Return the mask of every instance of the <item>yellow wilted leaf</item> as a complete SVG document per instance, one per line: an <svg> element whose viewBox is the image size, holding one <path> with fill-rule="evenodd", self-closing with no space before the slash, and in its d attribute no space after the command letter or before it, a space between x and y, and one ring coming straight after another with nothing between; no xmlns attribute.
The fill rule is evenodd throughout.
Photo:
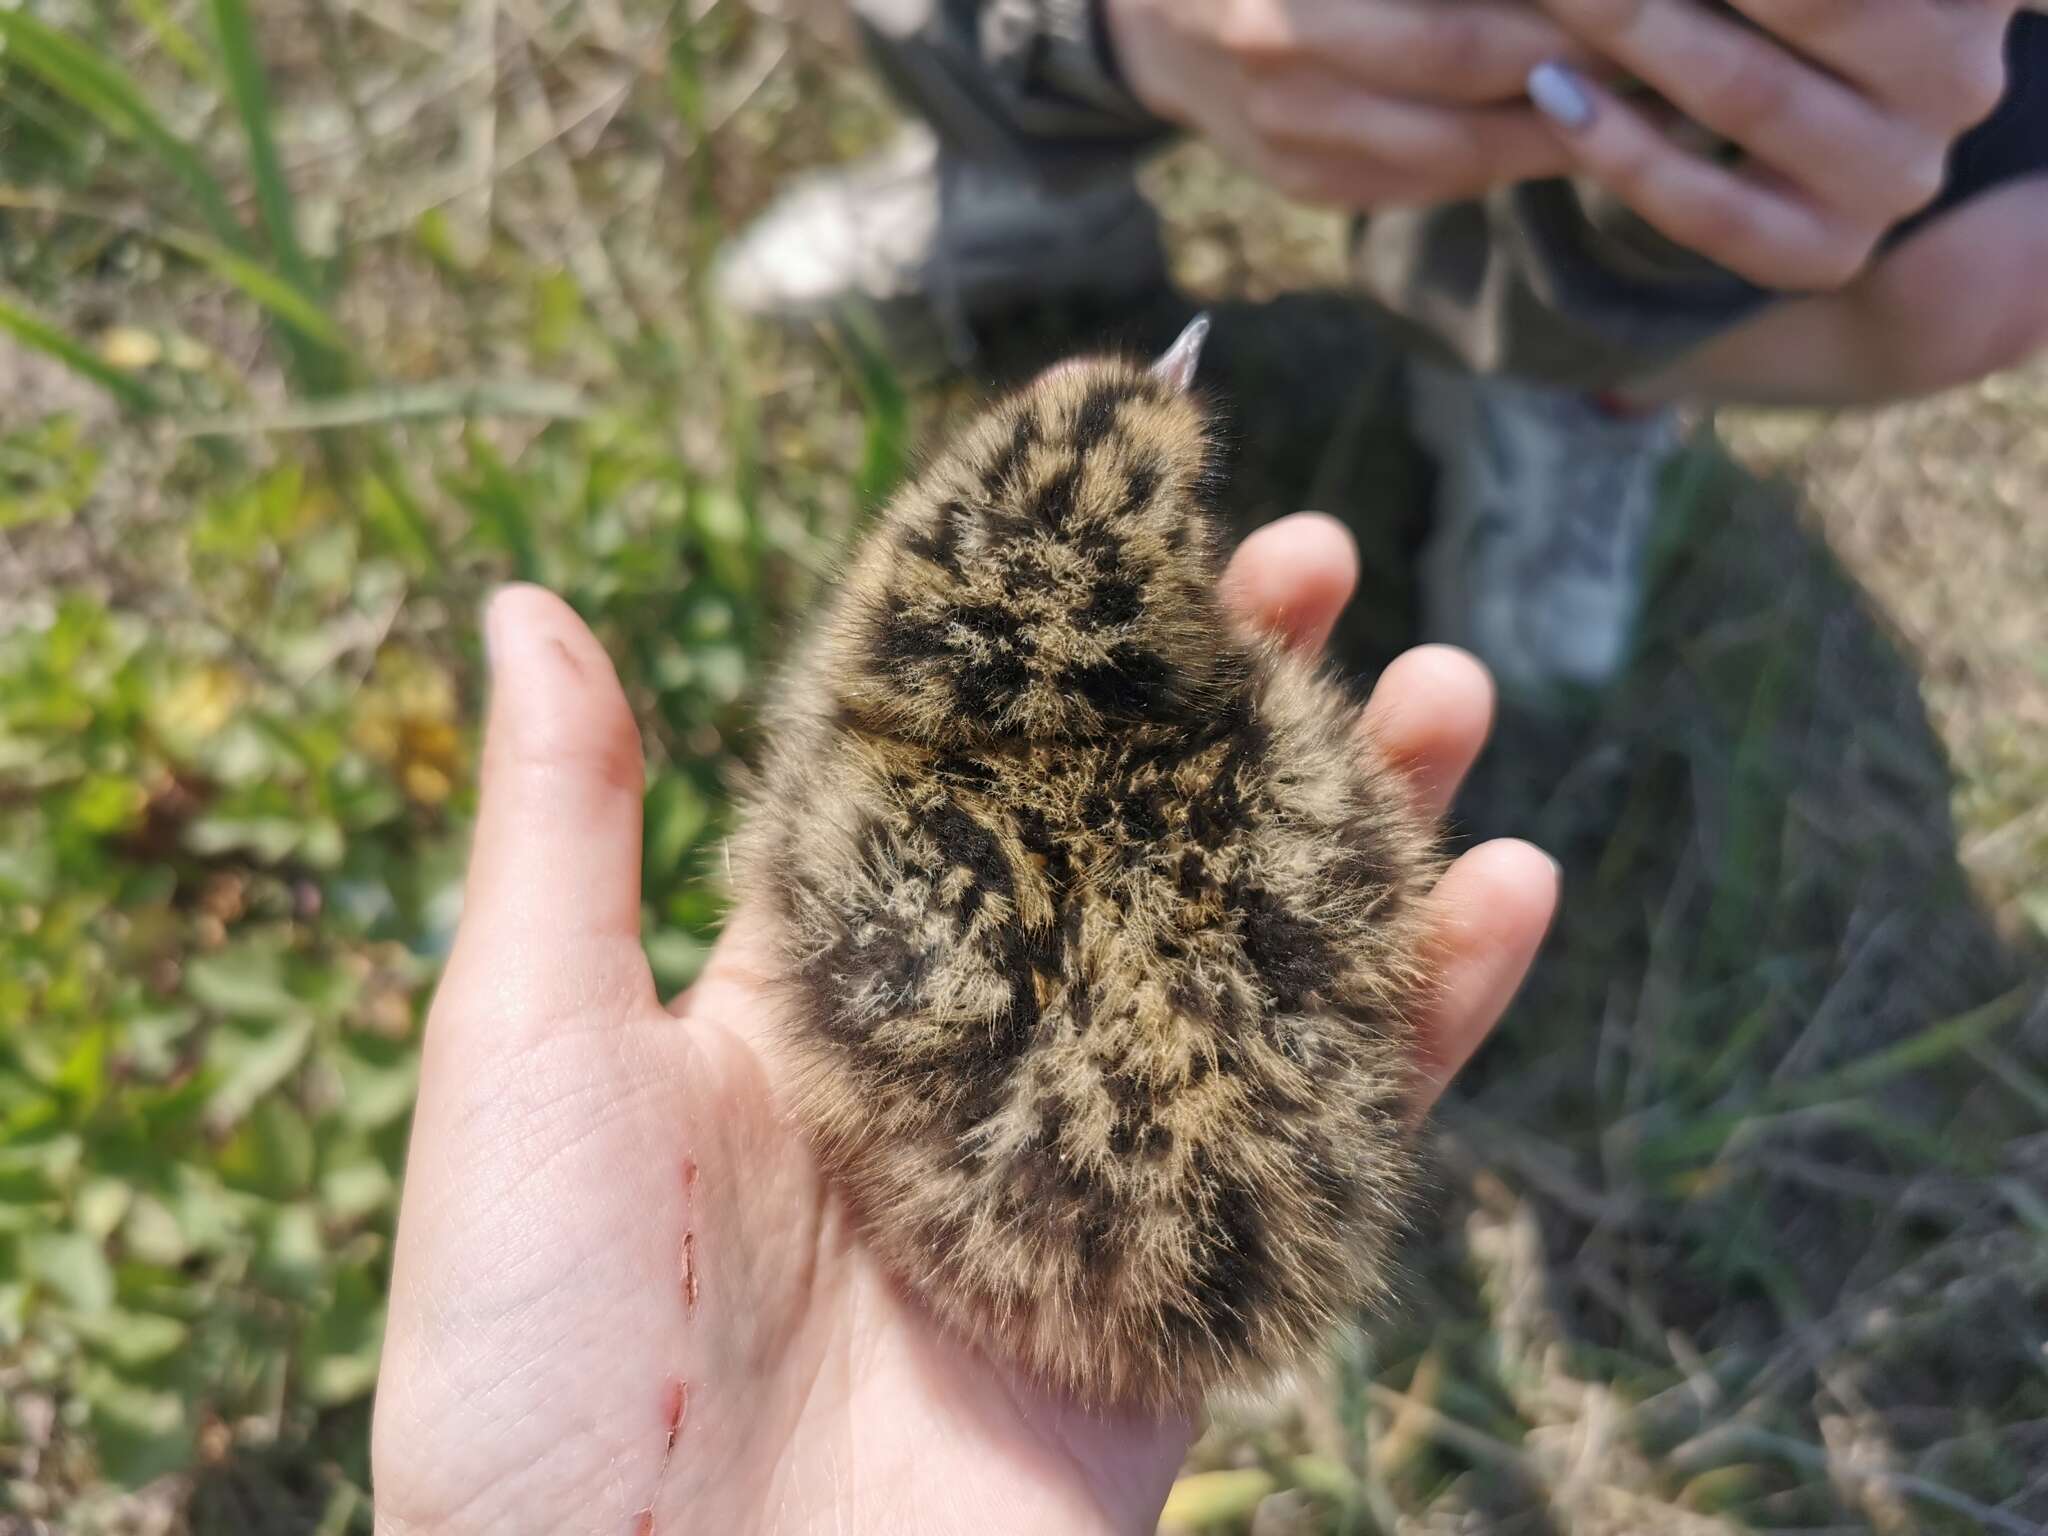
<svg viewBox="0 0 2048 1536"><path fill-rule="evenodd" d="M190 742L211 736L228 723L244 698L245 688L239 674L224 665L212 664L188 672L160 695L152 711L156 725L166 736Z"/></svg>
<svg viewBox="0 0 2048 1536"><path fill-rule="evenodd" d="M124 372L138 372L155 365L163 356L163 346L155 334L138 328L121 326L111 328L102 334L100 341L100 355L108 365Z"/></svg>
<svg viewBox="0 0 2048 1536"><path fill-rule="evenodd" d="M1254 1468L1210 1471L1184 1475L1174 1483L1161 1514L1158 1530L1165 1536L1170 1533L1200 1531L1220 1523L1249 1517L1261 1500L1278 1488L1277 1480L1267 1471Z"/></svg>
<svg viewBox="0 0 2048 1536"><path fill-rule="evenodd" d="M448 773L440 768L426 762L412 761L404 764L401 773L401 781L407 795L423 805L437 805L445 801L452 789L453 782Z"/></svg>
<svg viewBox="0 0 2048 1536"><path fill-rule="evenodd" d="M379 658L351 729L356 745L368 755L391 769L405 793L417 803L431 806L443 803L463 776L464 744L457 718L457 698L452 680L444 669L410 652L392 651Z"/></svg>

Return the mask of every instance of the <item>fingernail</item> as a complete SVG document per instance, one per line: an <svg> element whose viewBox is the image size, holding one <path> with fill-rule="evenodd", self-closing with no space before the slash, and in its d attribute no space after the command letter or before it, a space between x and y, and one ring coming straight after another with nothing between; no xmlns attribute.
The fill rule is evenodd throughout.
<svg viewBox="0 0 2048 1536"><path fill-rule="evenodd" d="M1546 61L1534 67L1527 76L1526 89L1531 102L1550 119L1571 132L1583 131L1592 122L1594 111L1592 100L1579 76L1566 65Z"/></svg>

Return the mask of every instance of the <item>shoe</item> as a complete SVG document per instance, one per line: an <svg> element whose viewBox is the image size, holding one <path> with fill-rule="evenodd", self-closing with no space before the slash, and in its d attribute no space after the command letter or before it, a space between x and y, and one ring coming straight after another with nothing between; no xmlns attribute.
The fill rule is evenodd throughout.
<svg viewBox="0 0 2048 1536"><path fill-rule="evenodd" d="M1425 636L1468 648L1491 668L1505 698L1537 707L1560 706L1612 682L1628 659L1642 599L1644 557L1657 510L1660 476L1682 443L1679 417L1670 408L1637 415L1615 414L1584 395L1497 377L1480 378L1416 360L1408 368L1410 428L1438 465L1434 528L1421 560L1422 605Z"/></svg>
<svg viewBox="0 0 2048 1536"><path fill-rule="evenodd" d="M843 318L863 310L879 321L883 343L906 350L936 338L958 362L973 356L973 323L1029 302L1064 298L1117 300L1163 284L1165 264L1157 215L1137 193L1132 165L1122 163L1087 180L1048 184L1019 169L974 162L943 152L930 129L914 123L867 160L802 179L723 251L713 277L715 293L732 311L791 323Z"/></svg>

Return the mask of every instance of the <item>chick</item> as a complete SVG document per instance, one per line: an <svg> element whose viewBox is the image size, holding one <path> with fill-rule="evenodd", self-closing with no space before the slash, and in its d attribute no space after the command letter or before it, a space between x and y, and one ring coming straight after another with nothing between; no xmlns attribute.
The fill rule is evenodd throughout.
<svg viewBox="0 0 2048 1536"><path fill-rule="evenodd" d="M1091 1406L1180 1404L1297 1361L1343 1316L1383 1298L1412 1171L1403 1128L1413 1013L1427 983L1420 900L1440 868L1432 829L1361 732L1358 706L1313 664L1231 623L1218 602L1222 536L1206 502L1213 442L1189 381L1204 326L1200 320L1157 365L1094 358L1062 365L988 411L886 509L787 681L734 857L739 892L773 911L788 991L794 1115L891 1274L953 1332Z"/></svg>

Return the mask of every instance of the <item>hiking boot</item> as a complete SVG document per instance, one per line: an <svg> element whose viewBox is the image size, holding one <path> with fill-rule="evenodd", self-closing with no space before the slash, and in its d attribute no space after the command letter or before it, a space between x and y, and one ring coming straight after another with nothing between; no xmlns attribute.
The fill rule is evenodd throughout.
<svg viewBox="0 0 2048 1536"><path fill-rule="evenodd" d="M1132 165L1121 164L1090 179L1053 186L1018 168L975 162L944 152L928 127L912 123L882 150L859 163L804 177L722 251L714 288L725 305L750 316L802 323L867 311L880 323L883 342L906 351L936 339L957 362L974 355L973 323L1027 303L1052 299L1119 299L1162 285L1165 269L1157 215L1137 194Z"/></svg>
<svg viewBox="0 0 2048 1536"><path fill-rule="evenodd" d="M1426 636L1470 649L1491 668L1506 698L1539 707L1563 705L1611 683L1628 659L1642 599L1646 547L1656 514L1661 473L1679 449L1682 430L1675 410L1617 414L1585 395L1498 377L1478 377L1415 361L1408 370L1410 427L1438 464L1434 528L1421 562L1422 607Z"/></svg>

